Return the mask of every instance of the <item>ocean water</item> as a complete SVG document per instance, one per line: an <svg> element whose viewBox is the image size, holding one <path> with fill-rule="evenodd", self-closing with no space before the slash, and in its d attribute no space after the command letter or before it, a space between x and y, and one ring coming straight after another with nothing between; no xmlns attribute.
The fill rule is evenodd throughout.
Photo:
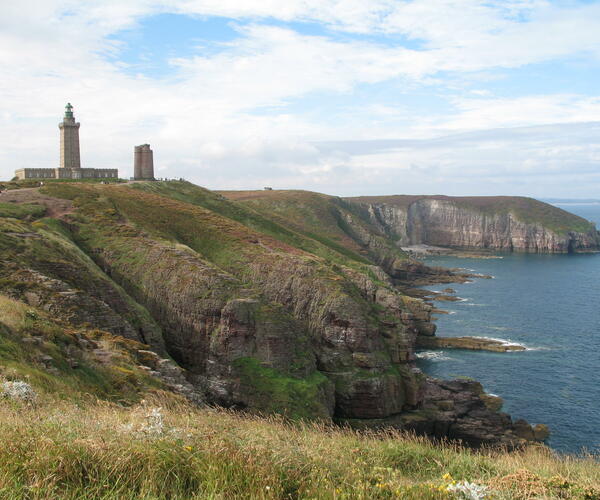
<svg viewBox="0 0 600 500"><path fill-rule="evenodd" d="M436 306L452 314L439 315L437 336L456 336L465 335L491 337L519 343L528 347L528 351L508 353L454 350L420 351L418 364L426 373L441 377L469 376L479 380L488 392L501 396L505 400L504 409L515 418L525 418L531 423L544 423L549 425L552 434L547 443L560 452L578 453L585 451L600 454L600 254L548 255L497 254L503 258L490 260L446 257L433 257L426 260L427 264L465 268L475 272L494 276L493 280L477 279L472 283L431 286L426 288L440 291L450 285L464 301L457 302L435 302ZM558 206L595 222L600 228L600 204L571 204Z"/></svg>

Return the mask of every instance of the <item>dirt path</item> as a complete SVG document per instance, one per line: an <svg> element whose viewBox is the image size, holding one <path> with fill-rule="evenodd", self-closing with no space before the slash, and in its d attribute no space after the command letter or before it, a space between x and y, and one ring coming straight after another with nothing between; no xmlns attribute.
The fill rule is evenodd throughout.
<svg viewBox="0 0 600 500"><path fill-rule="evenodd" d="M50 217L59 218L73 211L72 201L50 197L39 192L39 188L21 188L23 189L10 190L0 193L0 202L4 203L27 204L37 204L46 207L47 212L46 215Z"/></svg>

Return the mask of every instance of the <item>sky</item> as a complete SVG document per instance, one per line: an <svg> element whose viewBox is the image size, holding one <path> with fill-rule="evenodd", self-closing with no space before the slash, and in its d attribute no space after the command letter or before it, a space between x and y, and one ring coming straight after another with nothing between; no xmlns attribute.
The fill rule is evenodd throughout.
<svg viewBox="0 0 600 500"><path fill-rule="evenodd" d="M133 174L133 145L151 143L157 177L183 178L211 189L305 189L343 196L397 194L497 195L570 198L600 198L600 0L487 0L21 0L0 2L0 179L10 179L17 168L59 166L59 128L66 102L71 102L80 125L82 167L119 168L122 178Z"/></svg>

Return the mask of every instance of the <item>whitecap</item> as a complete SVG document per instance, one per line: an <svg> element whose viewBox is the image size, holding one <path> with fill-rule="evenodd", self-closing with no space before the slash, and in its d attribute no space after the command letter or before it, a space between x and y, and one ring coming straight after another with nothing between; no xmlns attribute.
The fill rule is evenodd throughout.
<svg viewBox="0 0 600 500"><path fill-rule="evenodd" d="M453 358L446 356L444 352L434 351L424 351L415 353L415 357L426 360L435 362L452 360Z"/></svg>
<svg viewBox="0 0 600 500"><path fill-rule="evenodd" d="M509 339L498 338L486 336L472 336L472 338L482 339L486 340L490 340L498 342L505 346L517 346L525 348L525 350L533 350L533 349L521 343L515 342Z"/></svg>

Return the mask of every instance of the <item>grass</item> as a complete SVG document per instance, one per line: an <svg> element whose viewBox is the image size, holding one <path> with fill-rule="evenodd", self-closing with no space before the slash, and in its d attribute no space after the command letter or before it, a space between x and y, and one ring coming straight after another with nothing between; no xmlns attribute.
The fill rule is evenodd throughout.
<svg viewBox="0 0 600 500"><path fill-rule="evenodd" d="M343 245L333 240L316 233L303 230L302 226L294 225L290 226L288 220L273 217L269 210L263 211L258 207L244 203L237 203L235 197L230 200L220 195L186 182L170 182L139 183L132 185L132 188L154 193L203 207L217 213L221 214L244 225L250 229L273 237L289 245L322 257L328 260L348 265L368 263L366 259L356 251L360 251L353 240L346 241L352 248ZM316 196L326 196L309 193Z"/></svg>
<svg viewBox="0 0 600 500"><path fill-rule="evenodd" d="M291 377L269 367L262 366L258 359L247 357L236 359L232 365L239 373L245 390L254 392L256 398L263 399L267 401L263 406L267 412L282 413L293 419L303 418L307 419L320 417L328 419L329 415L328 409L321 402L323 398L322 392L326 391L330 383L328 377L317 371L304 378Z"/></svg>
<svg viewBox="0 0 600 500"><path fill-rule="evenodd" d="M157 393L141 404L129 408L100 402L77 405L66 402L49 402L34 407L0 401L0 497L7 500L56 498L73 499L252 499L445 499L458 498L446 489L454 481L467 481L488 486L497 499L569 498L574 499L599 499L600 465L592 458L555 457L547 448L535 447L518 452L487 451L477 452L450 445L436 445L426 440L394 431L364 434L319 423L290 423L281 418L264 418L219 410L193 408L165 394ZM151 434L143 432L152 408L162 407L162 431Z"/></svg>
<svg viewBox="0 0 600 500"><path fill-rule="evenodd" d="M5 218L28 219L43 217L46 211L46 208L40 205L34 204L22 204L4 203L0 203L0 217Z"/></svg>
<svg viewBox="0 0 600 500"><path fill-rule="evenodd" d="M110 183L111 184L124 183L128 181L122 179L25 179L21 180L0 181L0 190L9 190L27 188L39 187L41 180L45 185L54 184L70 184L74 183L97 184L103 183L106 184Z"/></svg>
<svg viewBox="0 0 600 500"><path fill-rule="evenodd" d="M258 212L267 218L287 227L292 227L295 231L332 249L349 259L364 263L370 260L378 262L383 259L406 259L406 254L375 228L356 205L337 197L313 192L297 190L277 190L275 191L220 191L224 196Z"/></svg>
<svg viewBox="0 0 600 500"><path fill-rule="evenodd" d="M137 350L145 348L142 344L95 329L76 328L63 322L56 321L45 312L0 294L0 380L25 380L35 386L37 391L63 399L84 400L90 395L107 400L132 402L139 400L142 391L162 385L139 369L136 354ZM107 365L95 360L92 354L81 348L83 338L110 354L111 364ZM40 361L44 357L49 357L49 363ZM72 359L77 359L77 367L71 364Z"/></svg>

